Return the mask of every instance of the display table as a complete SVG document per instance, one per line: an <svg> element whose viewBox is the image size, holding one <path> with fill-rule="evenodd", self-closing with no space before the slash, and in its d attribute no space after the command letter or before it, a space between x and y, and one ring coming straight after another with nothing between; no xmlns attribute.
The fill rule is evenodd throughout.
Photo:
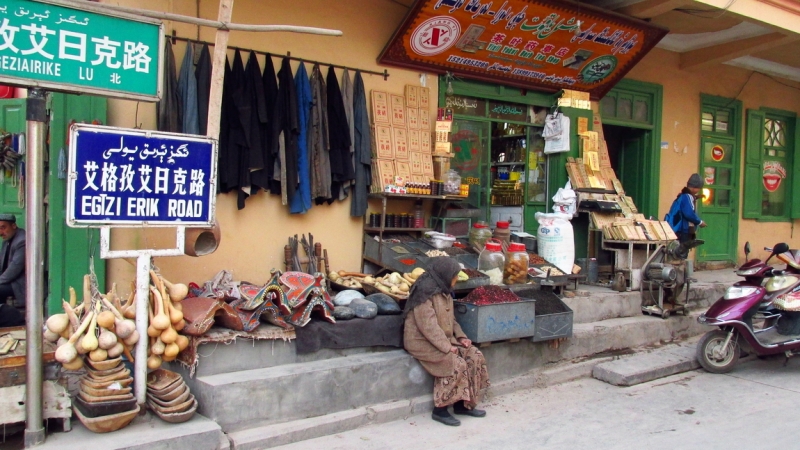
<svg viewBox="0 0 800 450"><path fill-rule="evenodd" d="M636 290L640 289L641 283L641 269L652 253L660 245L665 245L671 241L655 240L649 241L635 240L637 241L629 240L625 241L619 240L607 240L603 236L601 246L603 250L615 252L614 263L615 271L626 273L630 284L629 290Z"/></svg>

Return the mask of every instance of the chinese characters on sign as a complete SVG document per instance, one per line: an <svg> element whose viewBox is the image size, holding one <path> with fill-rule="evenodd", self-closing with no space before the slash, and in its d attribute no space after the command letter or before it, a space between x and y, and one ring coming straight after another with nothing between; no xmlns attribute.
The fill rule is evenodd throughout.
<svg viewBox="0 0 800 450"><path fill-rule="evenodd" d="M28 86L39 86L51 89L153 101L160 98L161 62L163 36L162 25L158 22L145 19L127 19L73 9L47 3L23 0L0 0L0 81Z"/></svg>
<svg viewBox="0 0 800 450"><path fill-rule="evenodd" d="M594 99L600 98L620 79L666 34L667 30L638 20L617 15L583 4L578 9L571 4L554 0L506 0L501 2L484 0L418 0L378 59L380 63L410 68L421 68L441 73L450 72L473 78L529 88L534 85L548 90L570 89L590 92Z"/></svg>
<svg viewBox="0 0 800 450"><path fill-rule="evenodd" d="M195 136L121 129L89 125L75 125L70 131L70 174L68 186L68 225L76 226L123 224L132 225L210 225L213 221L216 187L216 144L213 140Z"/></svg>

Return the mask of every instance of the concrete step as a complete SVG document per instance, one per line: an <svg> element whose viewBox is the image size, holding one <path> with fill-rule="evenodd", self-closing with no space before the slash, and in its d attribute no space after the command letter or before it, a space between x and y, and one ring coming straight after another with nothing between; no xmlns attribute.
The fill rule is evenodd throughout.
<svg viewBox="0 0 800 450"><path fill-rule="evenodd" d="M84 450L88 448L110 450L228 450L229 442L217 423L197 414L189 421L181 424L167 423L149 413L135 419L129 426L112 433L96 434L88 430L77 420L72 421L73 429L66 433L52 433L48 435L45 442L35 448L43 450Z"/></svg>
<svg viewBox="0 0 800 450"><path fill-rule="evenodd" d="M700 365L695 356L697 338L676 345L672 345L603 363L597 365L593 368L592 377L616 386L630 386L697 369Z"/></svg>
<svg viewBox="0 0 800 450"><path fill-rule="evenodd" d="M385 403L329 414L322 416L282 423L261 426L233 432L228 434L232 450L251 450L271 448L360 428L364 426L385 423L398 420L403 420L410 416L430 412L433 407L433 399L431 393L411 399ZM543 388L591 376L592 369L596 364L612 360L609 357L594 359L564 362L536 370L516 378L493 384L487 393L486 401L490 401L494 397L529 388Z"/></svg>
<svg viewBox="0 0 800 450"><path fill-rule="evenodd" d="M642 315L641 308L643 299L651 301L649 289L645 288L643 292L633 291L620 293L609 289L593 286L580 286L578 290L589 289L589 297L566 297L562 299L574 312L573 320L575 324L596 322L611 319L629 317L636 317ZM688 302L689 307L707 309L710 305L724 294L725 290L729 284L719 283L698 283L691 285ZM657 299L659 291L653 290L653 296Z"/></svg>
<svg viewBox="0 0 800 450"><path fill-rule="evenodd" d="M263 374L253 373L244 377L251 382L242 380L251 398L238 407L247 413L237 413L226 407L225 400L230 392L221 384L232 381L226 376L203 377L202 381L220 395L219 417L207 411L203 413L226 421L220 425L228 434L234 449L266 448L344 431L379 422L393 420L432 409L432 378L424 372L411 356L401 350L377 355L362 355L308 364L316 367L312 374L306 374L298 368L268 379ZM612 360L610 354L627 351L632 348L655 345L697 335L708 330L696 323L696 313L686 317L677 316L666 320L650 316L619 318L574 326L572 338L557 344L553 342L534 343L529 340L496 343L480 349L486 357L492 382L489 395L499 395L533 387L543 387L591 375L596 364ZM229 422L228 413L244 419L255 415L265 415L257 411L264 408L274 410L261 422L250 421L245 427ZM375 366L383 363L394 381L388 388L384 381L375 381ZM324 394L317 390L312 394L304 390L311 383L336 387L337 391ZM252 387L255 382L269 383L270 389L265 393ZM278 423L275 417L288 420L293 416L298 419ZM305 400L310 394L316 401L312 404ZM381 397L393 396L367 404L368 399L381 399ZM301 409L306 417L299 417L295 409ZM341 368L334 370L330 365L335 363ZM367 386L368 396L361 386Z"/></svg>
<svg viewBox="0 0 800 450"><path fill-rule="evenodd" d="M308 418L394 400L413 398L430 392L432 380L420 365L402 349L388 352L355 355L305 363L283 365L274 367L200 377L193 381L192 391L198 399L201 413L215 421L227 432L257 424Z"/></svg>

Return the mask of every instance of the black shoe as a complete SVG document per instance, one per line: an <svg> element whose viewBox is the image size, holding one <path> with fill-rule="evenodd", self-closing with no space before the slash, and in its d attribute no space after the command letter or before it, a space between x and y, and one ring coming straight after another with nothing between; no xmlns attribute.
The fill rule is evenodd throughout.
<svg viewBox="0 0 800 450"><path fill-rule="evenodd" d="M432 414L432 419L436 421L444 424L450 426L460 426L461 422L450 414L445 407L443 412L435 410Z"/></svg>
<svg viewBox="0 0 800 450"><path fill-rule="evenodd" d="M478 409L469 409L465 407L454 406L453 411L455 414L481 418L486 416L486 411Z"/></svg>

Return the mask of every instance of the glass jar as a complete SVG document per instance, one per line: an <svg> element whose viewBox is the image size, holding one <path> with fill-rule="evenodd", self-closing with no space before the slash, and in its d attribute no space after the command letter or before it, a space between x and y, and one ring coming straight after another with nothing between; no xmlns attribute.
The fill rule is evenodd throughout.
<svg viewBox="0 0 800 450"><path fill-rule="evenodd" d="M522 284L526 283L528 278L529 256L523 243L511 243L508 248L503 276L503 282L508 285L515 284Z"/></svg>
<svg viewBox="0 0 800 450"><path fill-rule="evenodd" d="M422 200L415 202L414 218L413 223L413 228L424 228L424 213L423 209Z"/></svg>
<svg viewBox="0 0 800 450"><path fill-rule="evenodd" d="M487 224L480 222L476 222L470 230L468 237L469 245L473 248L482 249L488 239L492 238L492 234L489 229Z"/></svg>
<svg viewBox="0 0 800 450"><path fill-rule="evenodd" d="M478 270L490 277L490 284L499 285L503 283L503 272L505 265L505 257L502 252L502 246L499 242L487 241L478 258Z"/></svg>
<svg viewBox="0 0 800 450"><path fill-rule="evenodd" d="M510 240L511 232L509 228L510 224L508 221L496 221L496 227L494 231L492 236L493 238L504 242L509 244Z"/></svg>

